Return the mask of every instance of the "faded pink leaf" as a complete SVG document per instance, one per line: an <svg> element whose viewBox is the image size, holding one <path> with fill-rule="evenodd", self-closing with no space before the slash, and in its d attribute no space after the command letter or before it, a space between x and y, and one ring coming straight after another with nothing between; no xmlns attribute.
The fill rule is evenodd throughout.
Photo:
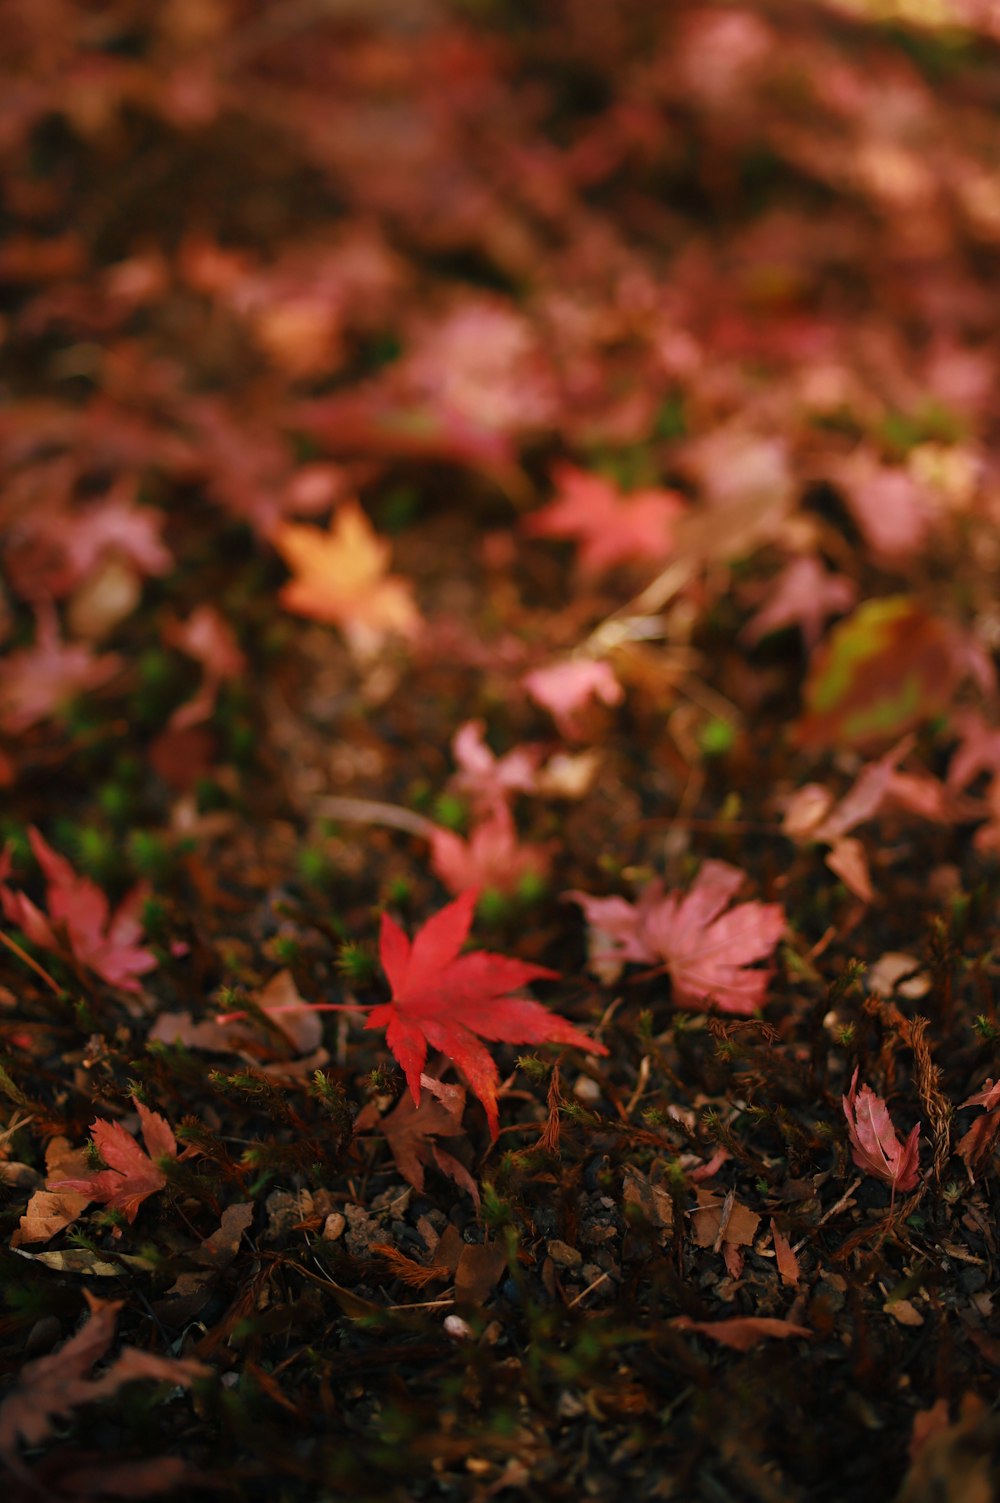
<svg viewBox="0 0 1000 1503"><path fill-rule="evenodd" d="M82 1328L56 1351L27 1364L21 1372L19 1385L0 1406L0 1454L13 1461L17 1458L18 1442L35 1447L49 1436L56 1422L68 1420L77 1407L115 1394L124 1383L146 1378L187 1387L199 1377L210 1376L213 1370L197 1360L162 1357L126 1346L109 1368L96 1379L87 1376L91 1368L104 1357L113 1339L118 1314L123 1302L105 1302L84 1291L91 1313Z"/></svg>
<svg viewBox="0 0 1000 1503"><path fill-rule="evenodd" d="M816 558L810 555L792 560L771 584L771 593L767 602L743 629L742 639L752 646L767 635L788 626L797 625L801 628L805 647L811 652L819 641L827 617L850 610L857 597L857 585L846 576L828 573Z"/></svg>
<svg viewBox="0 0 1000 1503"><path fill-rule="evenodd" d="M10 653L3 661L0 676L0 730L15 736L58 714L77 696L102 687L120 671L123 662L118 654L110 653L95 657L89 644L61 640L55 612L51 607L39 610L35 645Z"/></svg>
<svg viewBox="0 0 1000 1503"><path fill-rule="evenodd" d="M858 1069L856 1067L848 1094L842 1098L854 1163L858 1168L890 1185L893 1192L913 1190L919 1179L919 1123L915 1126L904 1144L899 1142L885 1102L866 1085L857 1090Z"/></svg>
<svg viewBox="0 0 1000 1503"><path fill-rule="evenodd" d="M595 698L610 706L621 703L625 693L609 665L603 660L581 658L570 659L534 670L525 675L522 682L528 694L539 704L551 713L561 734L572 740L580 733L580 713L590 699Z"/></svg>
<svg viewBox="0 0 1000 1503"><path fill-rule="evenodd" d="M472 889L490 889L503 893L513 893L526 876L545 878L550 864L549 852L544 846L519 843L511 814L505 805L498 805L486 819L473 828L467 841L448 829L436 828L430 834L431 864L434 872L454 895Z"/></svg>
<svg viewBox="0 0 1000 1503"><path fill-rule="evenodd" d="M458 770L451 780L451 786L459 793L466 795L479 809L489 809L502 802L513 793L530 793L536 790L541 748L520 745L501 757L496 757L484 740L484 721L471 720L459 727L452 740L452 751Z"/></svg>
<svg viewBox="0 0 1000 1503"><path fill-rule="evenodd" d="M580 905L599 940L594 958L599 965L606 960L662 966L672 977L674 1001L680 1006L704 1011L714 1006L725 1013L750 1014L763 1003L772 970L750 968L773 952L786 927L783 906L750 901L729 907L746 874L723 861L705 861L690 892L664 895L662 883L652 882L634 905L619 897L597 898L576 891L566 894Z"/></svg>

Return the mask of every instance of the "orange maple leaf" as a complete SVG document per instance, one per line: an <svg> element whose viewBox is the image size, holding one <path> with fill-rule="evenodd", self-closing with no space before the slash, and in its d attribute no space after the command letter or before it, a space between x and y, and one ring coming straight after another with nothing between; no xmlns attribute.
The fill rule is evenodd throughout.
<svg viewBox="0 0 1000 1503"><path fill-rule="evenodd" d="M391 546L377 535L358 503L353 501L343 504L333 515L328 533L314 527L285 522L275 530L272 541L295 576L283 588L278 599L287 610L341 628L353 650L363 657L377 652L389 636L413 637L421 622L408 581L387 573Z"/></svg>

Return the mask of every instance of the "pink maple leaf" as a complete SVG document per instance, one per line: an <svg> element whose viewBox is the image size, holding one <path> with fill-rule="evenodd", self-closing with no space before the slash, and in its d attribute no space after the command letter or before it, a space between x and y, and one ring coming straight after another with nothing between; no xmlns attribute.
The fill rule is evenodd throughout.
<svg viewBox="0 0 1000 1503"><path fill-rule="evenodd" d="M489 888L505 894L514 891L525 876L545 877L550 863L548 849L538 845L519 843L512 817L505 804L496 806L487 818L473 828L467 841L447 829L435 828L430 834L431 862L434 871L448 889L455 894L471 889Z"/></svg>
<svg viewBox="0 0 1000 1503"><path fill-rule="evenodd" d="M519 792L529 793L536 791L541 748L520 745L501 757L496 757L484 740L484 721L471 720L459 727L452 740L452 751L458 770L451 780L451 785L456 791L467 795L479 808L490 809L504 802L509 795Z"/></svg>
<svg viewBox="0 0 1000 1503"><path fill-rule="evenodd" d="M608 705L616 705L624 699L624 692L609 665L602 660L581 658L566 660L531 671L521 681L531 698L550 712L561 734L570 740L581 733L580 713L589 699L596 698Z"/></svg>
<svg viewBox="0 0 1000 1503"><path fill-rule="evenodd" d="M772 953L785 929L783 906L752 901L729 906L744 879L744 872L722 861L706 860L690 892L663 894L662 882L650 883L635 905L620 897L596 898L578 891L566 894L581 906L593 933L592 961L599 972L603 964L631 962L661 966L672 978L674 1000L681 1006L703 1011L713 1007L732 1014L750 1014L763 1003L772 969L750 969Z"/></svg>
<svg viewBox="0 0 1000 1503"><path fill-rule="evenodd" d="M850 610L857 597L857 585L846 576L828 573L814 556L806 556L792 560L772 583L769 600L744 627L741 638L752 646L768 634L791 625L800 626L806 648L810 651L818 644L827 617Z"/></svg>
<svg viewBox="0 0 1000 1503"><path fill-rule="evenodd" d="M913 747L915 737L908 735L883 756L863 767L849 791L838 801L820 784L806 784L785 800L782 831L792 839L829 845L826 863L851 891L865 902L872 902L873 893L865 851L860 841L849 837L850 831L888 809L899 808L927 819L941 821L949 818L950 802L945 788L938 780L926 774L902 773L898 765Z"/></svg>
<svg viewBox="0 0 1000 1503"><path fill-rule="evenodd" d="M174 710L169 724L173 730L183 730L200 723L212 715L221 683L241 677L246 668L246 659L239 647L232 629L212 604L202 604L194 609L187 620L168 623L163 632L164 640L195 660L203 670L203 680L200 688L192 699Z"/></svg>
<svg viewBox="0 0 1000 1503"><path fill-rule="evenodd" d="M6 917L21 928L31 941L57 953L64 949L59 936L63 932L75 959L114 986L133 993L141 990L135 978L155 968L158 963L152 952L138 945L143 932L139 915L149 892L148 884L138 884L123 900L112 917L107 896L90 879L77 875L66 859L53 851L36 828L29 828L29 841L47 882L47 916L26 895L5 885L12 866L9 848L0 856L0 904Z"/></svg>
<svg viewBox="0 0 1000 1503"><path fill-rule="evenodd" d="M61 711L76 696L103 686L122 668L122 659L114 652L95 657L89 645L61 640L54 609L39 608L35 645L11 653L4 659L0 676L0 729L11 735L18 735Z"/></svg>
<svg viewBox="0 0 1000 1503"><path fill-rule="evenodd" d="M854 1164L864 1172L882 1180L891 1186L893 1198L897 1190L904 1192L914 1189L919 1179L919 1123L915 1126L904 1144L899 1142L885 1101L866 1085L857 1090L858 1069L856 1067L848 1094L842 1098Z"/></svg>
<svg viewBox="0 0 1000 1503"><path fill-rule="evenodd" d="M97 1118L91 1126L92 1140L106 1167L85 1177L50 1181L47 1188L54 1191L69 1191L86 1195L89 1199L123 1211L129 1222L133 1222L143 1200L166 1187L167 1177L156 1161L161 1158L177 1159L177 1144L172 1130L163 1116L147 1108L133 1096L147 1151L118 1123L110 1123Z"/></svg>
<svg viewBox="0 0 1000 1503"><path fill-rule="evenodd" d="M553 501L525 519L521 528L528 536L576 539L578 546L578 561L583 574L599 575L627 561L658 562L669 556L673 546L672 525L687 508L678 493L654 488L624 496L615 485L601 476L587 473L569 465L561 465L554 471L558 493Z"/></svg>

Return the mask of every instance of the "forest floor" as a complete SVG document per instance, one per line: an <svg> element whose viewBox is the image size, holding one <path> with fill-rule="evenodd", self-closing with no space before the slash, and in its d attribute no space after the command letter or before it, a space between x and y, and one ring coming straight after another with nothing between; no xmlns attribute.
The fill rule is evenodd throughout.
<svg viewBox="0 0 1000 1503"><path fill-rule="evenodd" d="M705 1503L986 1503L1000 1484L997 1192L1000 845L1000 334L1000 29L988 4L516 0L106 0L0 0L0 518L4 542L0 629L0 1180L3 1184L0 1451L12 1498L467 1499L672 1499Z"/></svg>

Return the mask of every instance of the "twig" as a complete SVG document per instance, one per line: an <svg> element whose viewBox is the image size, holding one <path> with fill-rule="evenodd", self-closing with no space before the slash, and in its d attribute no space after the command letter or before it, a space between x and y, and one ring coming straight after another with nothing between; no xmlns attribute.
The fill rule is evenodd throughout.
<svg viewBox="0 0 1000 1503"><path fill-rule="evenodd" d="M317 799L312 808L320 815L353 823L372 824L399 829L425 840L430 839L437 827L430 819L406 808L385 802L344 796L328 795Z"/></svg>

